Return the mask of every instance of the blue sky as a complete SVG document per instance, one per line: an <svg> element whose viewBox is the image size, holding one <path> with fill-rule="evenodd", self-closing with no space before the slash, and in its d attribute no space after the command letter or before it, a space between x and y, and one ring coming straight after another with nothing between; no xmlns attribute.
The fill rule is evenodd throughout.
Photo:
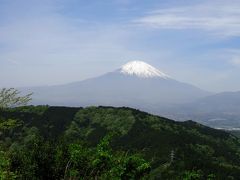
<svg viewBox="0 0 240 180"><path fill-rule="evenodd" d="M207 90L216 92L227 91L240 91L240 4L240 0L167 0L92 0L88 1L80 0L0 0L0 87L38 86L43 85L61 84L80 80L95 76L111 71L132 60L142 60L158 68L177 80L190 83Z"/></svg>

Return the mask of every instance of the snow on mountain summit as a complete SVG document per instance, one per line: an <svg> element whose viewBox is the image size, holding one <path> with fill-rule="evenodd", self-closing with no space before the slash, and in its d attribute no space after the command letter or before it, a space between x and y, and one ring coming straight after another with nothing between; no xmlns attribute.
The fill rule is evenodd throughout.
<svg viewBox="0 0 240 180"><path fill-rule="evenodd" d="M121 67L120 72L121 73L127 75L134 75L138 77L144 78L148 78L159 77L166 79L170 77L169 76L162 72L150 65L142 61L131 61Z"/></svg>

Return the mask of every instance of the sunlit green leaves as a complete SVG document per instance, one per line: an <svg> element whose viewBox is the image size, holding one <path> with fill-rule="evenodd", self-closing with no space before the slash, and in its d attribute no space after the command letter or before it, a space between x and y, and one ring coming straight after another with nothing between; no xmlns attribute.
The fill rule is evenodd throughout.
<svg viewBox="0 0 240 180"><path fill-rule="evenodd" d="M20 106L26 105L28 102L32 100L31 95L32 97L32 93L22 96L20 91L16 89L12 88L6 89L8 88L4 88L0 90L0 108L6 108Z"/></svg>

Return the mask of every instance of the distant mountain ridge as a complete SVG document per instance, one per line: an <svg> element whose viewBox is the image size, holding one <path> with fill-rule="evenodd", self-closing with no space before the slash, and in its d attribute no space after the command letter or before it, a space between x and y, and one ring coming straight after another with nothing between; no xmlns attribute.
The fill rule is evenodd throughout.
<svg viewBox="0 0 240 180"><path fill-rule="evenodd" d="M178 120L183 120L192 119L194 120L215 128L226 128L224 129L240 128L240 92L227 92L216 94L211 93L189 84L177 81L158 69L142 61L132 61L119 68L110 72L97 77L77 82L62 85L27 88L22 89L24 92L29 91L34 92L33 99L33 104L36 105L46 104L53 105L76 106L97 106L99 105L120 107L124 106L131 107L146 111L154 114L161 115Z"/></svg>
<svg viewBox="0 0 240 180"><path fill-rule="evenodd" d="M121 68L98 77L85 80L78 82L62 85L36 88L32 88L29 90L34 92L33 101L34 104L64 105L77 106L104 105L115 106L127 106L147 110L157 105L158 107L176 104L191 102L211 94L192 85L174 80L164 73L150 65L141 61L133 61L122 66Z"/></svg>
<svg viewBox="0 0 240 180"><path fill-rule="evenodd" d="M236 129L240 130L240 91L236 92L226 92L220 93L205 97L196 101L178 106L171 109L167 109L168 113L161 112L168 117L185 120L186 119L193 119L197 121L205 124L212 127L219 128L227 129L231 130L232 129Z"/></svg>

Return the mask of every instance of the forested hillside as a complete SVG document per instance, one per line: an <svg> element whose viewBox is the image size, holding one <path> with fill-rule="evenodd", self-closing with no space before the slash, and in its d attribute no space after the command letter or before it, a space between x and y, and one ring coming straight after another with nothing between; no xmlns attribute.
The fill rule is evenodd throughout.
<svg viewBox="0 0 240 180"><path fill-rule="evenodd" d="M129 108L97 107L82 108L60 107L38 106L27 106L2 110L0 111L0 135L1 139L0 170L0 178L5 179L92 179L96 178L101 179L172 179L238 179L240 176L240 140L236 137L227 132L213 129L191 121L178 122Z"/></svg>

